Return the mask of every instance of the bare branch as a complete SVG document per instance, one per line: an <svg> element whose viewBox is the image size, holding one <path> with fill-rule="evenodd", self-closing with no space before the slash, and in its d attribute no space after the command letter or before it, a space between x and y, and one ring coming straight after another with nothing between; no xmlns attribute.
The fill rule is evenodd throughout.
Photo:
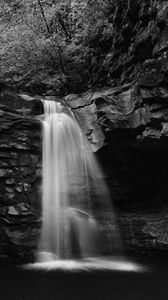
<svg viewBox="0 0 168 300"><path fill-rule="evenodd" d="M50 35L50 29L47 22L44 11L43 7L40 0L37 0L40 7L44 22L45 22L48 34L49 33Z"/></svg>
<svg viewBox="0 0 168 300"><path fill-rule="evenodd" d="M51 36L52 38L52 32L51 34L50 28L47 22L44 11L43 7L40 0L37 0L40 7L43 18L46 25L47 31L50 37ZM56 50L58 54L60 62L61 71L64 73L65 71L64 67L62 54L59 48L58 42L57 44L57 50ZM52 59L55 60L53 56L52 55Z"/></svg>

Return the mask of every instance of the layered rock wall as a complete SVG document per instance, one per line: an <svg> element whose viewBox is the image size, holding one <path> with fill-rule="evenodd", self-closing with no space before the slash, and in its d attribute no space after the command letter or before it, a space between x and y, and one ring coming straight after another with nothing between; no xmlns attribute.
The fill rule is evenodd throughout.
<svg viewBox="0 0 168 300"><path fill-rule="evenodd" d="M111 193L111 198L118 213L120 226L126 249L148 253L165 253L168 248L168 241L167 237L168 229L167 219L168 203L168 177L167 175L168 163L167 155L168 151L168 107L166 103L167 95L167 87L144 88L137 82L133 84L121 86L117 88L109 88L94 92L91 91L80 95L70 95L65 98L72 109L85 132L94 149L98 158L103 166Z"/></svg>
<svg viewBox="0 0 168 300"><path fill-rule="evenodd" d="M15 93L4 90L0 96L0 245L0 262L12 261L16 262L30 260L33 258L33 251L36 246L39 232L40 216L40 204L41 168L41 123L36 116L36 110L40 113L40 106L39 101L33 100L30 96L25 100Z"/></svg>

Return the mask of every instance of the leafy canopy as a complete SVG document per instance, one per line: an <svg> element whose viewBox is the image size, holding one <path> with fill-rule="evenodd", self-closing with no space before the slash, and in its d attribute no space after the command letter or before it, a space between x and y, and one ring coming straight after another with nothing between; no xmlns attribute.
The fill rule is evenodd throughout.
<svg viewBox="0 0 168 300"><path fill-rule="evenodd" d="M65 94L71 91L81 91L97 83L99 79L97 74L102 73L102 81L106 73L105 66L103 66L103 57L110 49L113 36L113 29L112 16L114 9L114 0L87 0L83 1L79 0L66 0L62 1L52 0L1 0L0 5L0 49L1 69L0 80L15 86L31 90L39 89L44 90L52 88L57 92Z"/></svg>

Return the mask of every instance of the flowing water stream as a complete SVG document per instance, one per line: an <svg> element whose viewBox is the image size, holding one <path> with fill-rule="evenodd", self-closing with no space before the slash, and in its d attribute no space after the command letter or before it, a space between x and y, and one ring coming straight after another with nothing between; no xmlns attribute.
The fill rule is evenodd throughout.
<svg viewBox="0 0 168 300"><path fill-rule="evenodd" d="M85 258L99 256L105 251L111 254L121 251L121 246L120 239L115 219L115 215L111 205L108 188L105 182L103 173L91 149L91 147L79 125L70 109L63 106L59 103L54 101L43 101L44 110L43 131L43 174L42 197L42 227L37 256L37 261L49 261L59 259Z"/></svg>

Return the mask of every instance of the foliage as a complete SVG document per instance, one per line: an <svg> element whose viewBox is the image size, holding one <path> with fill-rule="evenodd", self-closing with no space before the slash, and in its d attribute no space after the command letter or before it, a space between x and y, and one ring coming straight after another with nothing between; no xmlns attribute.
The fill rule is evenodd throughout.
<svg viewBox="0 0 168 300"><path fill-rule="evenodd" d="M115 6L113 0L88 0L84 1L78 0L66 0L62 1L50 0L1 0L0 7L0 38L1 42L0 49L1 69L0 80L21 88L32 90L40 87L44 91L51 88L57 92L63 94L76 91L80 92L91 86L93 86L99 82L104 80L106 76L106 68L103 62L104 58L111 48L111 43L114 34L112 18Z"/></svg>

